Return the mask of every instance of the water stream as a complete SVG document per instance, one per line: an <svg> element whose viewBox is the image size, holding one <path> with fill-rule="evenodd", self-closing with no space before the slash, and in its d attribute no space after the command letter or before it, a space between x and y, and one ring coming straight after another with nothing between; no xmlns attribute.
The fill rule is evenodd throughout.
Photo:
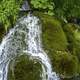
<svg viewBox="0 0 80 80"><path fill-rule="evenodd" d="M38 60L41 61L42 65L43 72L42 73L42 80L59 80L59 79L56 73L52 71L52 67L49 59L47 55L43 49L42 48L41 35L42 31L41 33L41 27L40 20L36 17L29 14L27 17L23 17L19 20L18 21L15 27L12 29L10 31L7 35L8 36L5 36L0 46L0 80L7 80L8 72L8 70L9 62L15 58L15 57L19 55L23 55L23 53L27 55L31 55L32 56Z"/></svg>

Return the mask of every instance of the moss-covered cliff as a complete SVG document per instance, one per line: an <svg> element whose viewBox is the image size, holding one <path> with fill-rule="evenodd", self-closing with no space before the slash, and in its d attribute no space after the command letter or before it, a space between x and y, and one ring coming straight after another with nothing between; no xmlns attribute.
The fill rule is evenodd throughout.
<svg viewBox="0 0 80 80"><path fill-rule="evenodd" d="M68 24L64 24L64 25L63 27L61 21L57 18L53 16L44 15L43 13L39 12L33 12L34 15L40 18L42 26L42 32L41 36L42 40L43 48L49 57L51 61L53 69L53 70L57 72L62 79L60 80L78 80L78 78L75 79L75 76L79 76L80 72L80 26L75 24L70 23ZM41 74L42 70L40 62L36 61L36 60L31 60L29 57L30 56L22 56L15 59L15 61L14 68L9 67L9 71L8 80L27 80L25 79L34 80L41 80ZM12 64L11 62L10 67ZM37 62L35 64L35 61Z"/></svg>
<svg viewBox="0 0 80 80"><path fill-rule="evenodd" d="M51 16L45 15L39 12L38 14L38 12L34 12L34 15L38 16L41 20L42 26L42 39L43 47L46 52L50 58L53 68L61 77L62 78L71 78L71 77L79 75L80 66L78 65L80 64L79 59L80 53L79 55L80 50L79 46L80 47L79 39L80 41L79 32L80 34L79 29L79 25L73 24L64 24L64 25L63 27L61 21L56 18Z"/></svg>

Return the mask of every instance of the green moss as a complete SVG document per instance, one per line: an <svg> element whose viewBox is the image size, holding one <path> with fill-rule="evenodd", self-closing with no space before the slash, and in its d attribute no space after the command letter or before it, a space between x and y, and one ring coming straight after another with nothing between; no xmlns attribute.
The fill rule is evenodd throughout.
<svg viewBox="0 0 80 80"><path fill-rule="evenodd" d="M12 62L10 65L9 71L8 80L28 80L26 79L31 80L41 80L42 67L41 66L40 62L39 62L36 60L34 60L28 56L24 55L22 56L21 56L15 59L14 68L10 67L12 66Z"/></svg>
<svg viewBox="0 0 80 80"><path fill-rule="evenodd" d="M80 31L78 30L76 30L73 35L74 37L74 39L73 46L74 44L73 49L73 54L77 56L80 62Z"/></svg>
<svg viewBox="0 0 80 80"><path fill-rule="evenodd" d="M78 62L79 64L77 57L72 55L69 53L61 51L57 51L54 55L53 58L53 62L52 60L54 67L55 71L59 73L62 78L70 78L71 77L76 76L80 73L78 73L79 67Z"/></svg>
<svg viewBox="0 0 80 80"><path fill-rule="evenodd" d="M56 18L51 16L45 15L39 12L38 14L38 12L34 12L34 15L38 16L41 20L42 26L42 36L43 46L46 51L48 51L50 57L52 57L52 55L53 55L55 51L60 50L65 50L67 47L67 40L65 35L61 26L61 22Z"/></svg>
<svg viewBox="0 0 80 80"><path fill-rule="evenodd" d="M63 27L64 31L66 34L68 42L68 48L71 53L74 53L74 50L73 49L75 45L76 40L75 37L76 33L75 35L76 30L80 28L79 25L74 24L70 23L67 24ZM77 36L76 35L76 37L77 37Z"/></svg>
<svg viewBox="0 0 80 80"><path fill-rule="evenodd" d="M68 43L68 47L69 53L70 51L72 55L76 56L79 61L78 65L79 69L78 71L80 74L80 26L76 24L70 23L66 24L63 28L65 33L67 37Z"/></svg>
<svg viewBox="0 0 80 80"><path fill-rule="evenodd" d="M63 26L64 30L62 29L60 21L58 20L54 17L53 18L49 16L45 15L43 15L40 13L36 13L41 20L43 24L42 25L42 36L43 46L46 51L47 49L46 53L47 52L51 60L53 67L54 70L58 73L59 73L62 78L70 78L74 76L77 76L79 73L79 67L80 69L79 64L80 64L77 57L75 57L77 56L70 53L73 53L73 48L74 43L73 43L75 40L76 38L79 42L79 34L75 33L75 31L80 27L74 24L66 24L66 25L64 28ZM70 46L72 49L68 49L68 53L66 52L65 52ZM75 47L78 48L80 47ZM61 52L56 52L59 51ZM68 39L68 43L67 41ZM65 28L66 27L66 30ZM76 35L78 36L75 36ZM79 57L79 54L78 55Z"/></svg>
<svg viewBox="0 0 80 80"><path fill-rule="evenodd" d="M69 43L68 48L69 50L72 54L77 56L80 62L80 26L79 25L68 23L70 24L67 24L63 27L65 32L67 36L68 42Z"/></svg>

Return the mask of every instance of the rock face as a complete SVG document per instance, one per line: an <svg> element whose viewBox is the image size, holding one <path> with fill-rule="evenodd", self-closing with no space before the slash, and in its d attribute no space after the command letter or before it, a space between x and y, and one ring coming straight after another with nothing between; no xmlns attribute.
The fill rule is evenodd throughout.
<svg viewBox="0 0 80 80"><path fill-rule="evenodd" d="M30 11L31 10L27 0L25 0L23 3L22 7L21 7L20 11L25 12L26 11Z"/></svg>
<svg viewBox="0 0 80 80"><path fill-rule="evenodd" d="M26 79L31 80L41 80L42 67L41 66L40 62L39 62L36 60L35 60L28 56L24 55L23 56L17 57L16 58L14 62L11 62L9 69L9 71L8 80L28 80ZM12 65L13 65L13 66L12 67Z"/></svg>

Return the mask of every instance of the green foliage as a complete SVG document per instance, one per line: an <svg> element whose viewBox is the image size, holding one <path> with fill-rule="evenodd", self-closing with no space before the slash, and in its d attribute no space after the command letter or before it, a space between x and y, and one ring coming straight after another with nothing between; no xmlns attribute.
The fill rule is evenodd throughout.
<svg viewBox="0 0 80 80"><path fill-rule="evenodd" d="M42 11L45 11L43 12L50 15L54 15L53 8L54 10L54 4L52 0L31 0L32 7L35 9Z"/></svg>
<svg viewBox="0 0 80 80"><path fill-rule="evenodd" d="M8 26L9 28L11 24L10 20L11 22L10 18L14 19L13 20L13 24L18 16L19 8L20 8L20 4L21 4L23 0L15 1L17 0L3 0L1 1L0 2L0 21L3 25L4 24L5 29L7 30Z"/></svg>
<svg viewBox="0 0 80 80"><path fill-rule="evenodd" d="M69 17L80 17L80 0L74 1L76 0L31 0L31 2L33 9L38 9L36 10L44 11L46 13L50 15L54 15L54 14L62 19L65 19Z"/></svg>
<svg viewBox="0 0 80 80"><path fill-rule="evenodd" d="M73 0L53 0L55 5L55 11L56 15L57 15L62 18L65 17L63 18L72 17L80 17L80 0L75 0L77 1Z"/></svg>
<svg viewBox="0 0 80 80"><path fill-rule="evenodd" d="M62 51L58 51L54 54L53 59L53 65L55 66L53 66L56 72L57 71L59 73L62 78L70 78L74 76L76 76L80 73L78 73L79 68L78 61L77 57L72 55L69 53Z"/></svg>

